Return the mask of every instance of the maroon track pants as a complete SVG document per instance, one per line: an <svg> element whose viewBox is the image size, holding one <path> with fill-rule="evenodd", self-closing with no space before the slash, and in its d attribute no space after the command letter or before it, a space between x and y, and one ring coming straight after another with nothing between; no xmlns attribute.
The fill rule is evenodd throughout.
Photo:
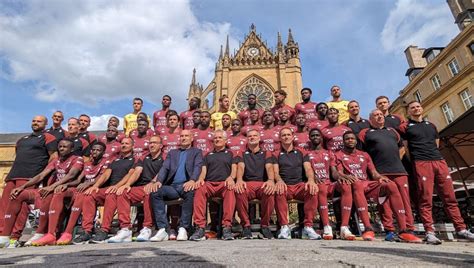
<svg viewBox="0 0 474 268"><path fill-rule="evenodd" d="M293 199L301 201L304 201L304 211L305 215L304 222L304 226L313 226L313 219L315 215L318 204L318 195L312 195L307 191L305 189L305 185L304 181L294 185L287 185L287 191L282 194L275 194L275 206L278 220L281 226L288 225L288 201Z"/></svg>
<svg viewBox="0 0 474 268"><path fill-rule="evenodd" d="M246 188L244 192L235 194L236 200L236 209L238 213L239 217L241 221L241 225L245 227L250 227L250 221L248 212L249 202L251 200L256 199L260 200L261 222L262 227L269 227L270 218L274 208L274 201L275 203L274 195L268 195L264 193L264 189L261 188L264 182L256 181L246 181Z"/></svg>
<svg viewBox="0 0 474 268"><path fill-rule="evenodd" d="M150 202L150 196L144 192L144 186L138 186L136 187L131 187L130 192L124 192L116 197L118 214L121 229L122 228L131 228L132 226L130 215L131 207L131 203L143 202L144 217L143 226L150 228L153 226L153 215Z"/></svg>
<svg viewBox="0 0 474 268"><path fill-rule="evenodd" d="M236 202L235 194L233 190L228 190L226 186L224 181L220 182L205 182L202 186L195 190L194 203L193 207L194 211L194 221L197 226L201 228L205 228L206 224L206 211L207 199L213 197L219 197L223 199L223 214L222 225L225 227L231 227L235 208Z"/></svg>

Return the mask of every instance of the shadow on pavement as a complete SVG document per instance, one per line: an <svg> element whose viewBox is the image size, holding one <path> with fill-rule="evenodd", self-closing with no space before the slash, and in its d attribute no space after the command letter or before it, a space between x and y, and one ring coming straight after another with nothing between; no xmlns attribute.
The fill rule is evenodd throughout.
<svg viewBox="0 0 474 268"><path fill-rule="evenodd" d="M326 247L333 249L372 254L397 255L395 256L403 257L409 259L416 259L420 261L426 262L430 262L438 265L461 266L469 266L474 267L474 256L469 253L452 253L435 251L423 250L411 250L407 249L395 248L387 248L362 247L356 246L358 247ZM462 250L462 246L458 249Z"/></svg>
<svg viewBox="0 0 474 268"><path fill-rule="evenodd" d="M176 251L165 251L155 247L136 248L132 248L84 250L72 253L52 254L28 254L9 257L11 258L0 259L0 266L9 265L20 266L63 267L67 266L90 267L122 266L143 267L155 267L159 266L174 267L192 266L193 267L224 267L223 265L212 263L200 257L190 255Z"/></svg>

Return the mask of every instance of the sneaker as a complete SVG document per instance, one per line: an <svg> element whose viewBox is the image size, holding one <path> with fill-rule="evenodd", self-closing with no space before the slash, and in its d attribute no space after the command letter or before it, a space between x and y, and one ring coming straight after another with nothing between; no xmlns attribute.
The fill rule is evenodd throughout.
<svg viewBox="0 0 474 268"><path fill-rule="evenodd" d="M222 240L234 240L234 238L232 232L231 227L224 227L223 229Z"/></svg>
<svg viewBox="0 0 474 268"><path fill-rule="evenodd" d="M355 235L351 233L351 232L348 226L341 226L340 233L341 239L344 240L351 240L349 241L355 240Z"/></svg>
<svg viewBox="0 0 474 268"><path fill-rule="evenodd" d="M323 239L326 240L332 240L333 238L333 234L332 227L329 225L325 226L324 225L323 232Z"/></svg>
<svg viewBox="0 0 474 268"><path fill-rule="evenodd" d="M56 236L49 233L48 233L41 238L32 242L32 246L38 246L55 245L56 243Z"/></svg>
<svg viewBox="0 0 474 268"><path fill-rule="evenodd" d="M301 238L303 239L316 240L320 240L323 238L318 234L317 234L313 227L305 226L303 229Z"/></svg>
<svg viewBox="0 0 474 268"><path fill-rule="evenodd" d="M375 240L375 234L372 230L368 229L362 234L362 236L363 240L367 241L371 241Z"/></svg>
<svg viewBox="0 0 474 268"><path fill-rule="evenodd" d="M252 239L253 236L251 231L250 227L244 227L241 236L242 234L242 239Z"/></svg>
<svg viewBox="0 0 474 268"><path fill-rule="evenodd" d="M422 243L422 240L410 232L402 232L397 236L399 237L401 241L411 243Z"/></svg>
<svg viewBox="0 0 474 268"><path fill-rule="evenodd" d="M291 239L291 231L289 227L287 226L289 225L285 225L281 227L280 232L278 236L278 239Z"/></svg>
<svg viewBox="0 0 474 268"><path fill-rule="evenodd" d="M56 244L59 245L67 245L71 244L72 240L72 234L64 232L61 236L57 241Z"/></svg>
<svg viewBox="0 0 474 268"><path fill-rule="evenodd" d="M191 236L189 240L194 241L199 241L206 240L205 231L205 229L203 228L197 228L193 235Z"/></svg>
<svg viewBox="0 0 474 268"><path fill-rule="evenodd" d="M169 232L169 240L176 240L177 238L177 234L175 230L173 229L172 228Z"/></svg>
<svg viewBox="0 0 474 268"><path fill-rule="evenodd" d="M21 247L21 246L20 242L16 239L10 239L9 244L7 248L10 249L17 248Z"/></svg>
<svg viewBox="0 0 474 268"><path fill-rule="evenodd" d="M127 228L123 228L119 230L116 235L112 237L107 240L108 243L119 243L128 242L132 242L132 231Z"/></svg>
<svg viewBox="0 0 474 268"><path fill-rule="evenodd" d="M156 234L152 237L151 236L150 241L154 242L158 242L165 241L169 240L169 236L165 228L160 228Z"/></svg>
<svg viewBox="0 0 474 268"><path fill-rule="evenodd" d="M465 230L462 230L458 232L457 231L457 236L461 238L471 240L469 241L474 241L474 234L468 230L464 229Z"/></svg>
<svg viewBox="0 0 474 268"><path fill-rule="evenodd" d="M151 229L147 227L143 227L136 239L137 242L146 242L150 240L151 235L152 231Z"/></svg>
<svg viewBox="0 0 474 268"><path fill-rule="evenodd" d="M31 246L33 241L37 240L43 237L45 234L36 233L26 242L25 242L24 246L27 247L27 246Z"/></svg>
<svg viewBox="0 0 474 268"><path fill-rule="evenodd" d="M187 231L184 227L180 227L178 230L177 241L186 241L188 240L188 236Z"/></svg>
<svg viewBox="0 0 474 268"><path fill-rule="evenodd" d="M401 240L397 234L395 232L391 231L388 231L386 232L385 241L392 242L400 242Z"/></svg>
<svg viewBox="0 0 474 268"><path fill-rule="evenodd" d="M0 248L5 248L9 246L10 242L10 237L8 236L0 236Z"/></svg>
<svg viewBox="0 0 474 268"><path fill-rule="evenodd" d="M442 244L442 241L436 237L436 235L432 232L427 232L424 240L427 244L436 245Z"/></svg>
<svg viewBox="0 0 474 268"><path fill-rule="evenodd" d="M101 229L99 229L94 235L90 241L90 243L96 244L100 244L105 243L107 242L108 234L108 232L106 232Z"/></svg>
<svg viewBox="0 0 474 268"><path fill-rule="evenodd" d="M86 232L84 232L79 236L73 239L72 243L75 245L77 245L88 244L91 239L91 234Z"/></svg>
<svg viewBox="0 0 474 268"><path fill-rule="evenodd" d="M264 226L261 230L261 232L263 235L263 239L274 239L274 236L270 229L271 228L265 227Z"/></svg>

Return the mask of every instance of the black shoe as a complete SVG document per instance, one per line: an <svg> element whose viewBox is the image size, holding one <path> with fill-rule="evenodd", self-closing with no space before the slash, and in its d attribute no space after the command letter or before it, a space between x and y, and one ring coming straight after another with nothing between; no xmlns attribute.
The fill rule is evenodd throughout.
<svg viewBox="0 0 474 268"><path fill-rule="evenodd" d="M90 241L92 243L97 244L106 243L106 241L108 237L108 232L102 231L104 230L98 230Z"/></svg>
<svg viewBox="0 0 474 268"><path fill-rule="evenodd" d="M86 232L84 232L79 236L73 239L72 243L75 245L77 245L88 244L91 238L91 234Z"/></svg>
<svg viewBox="0 0 474 268"><path fill-rule="evenodd" d="M250 227L244 227L241 235L242 237L242 239L252 239L253 237Z"/></svg>
<svg viewBox="0 0 474 268"><path fill-rule="evenodd" d="M203 228L196 228L195 232L193 234L189 239L189 240L194 241L199 241L206 240L205 231L205 229Z"/></svg>
<svg viewBox="0 0 474 268"><path fill-rule="evenodd" d="M223 230L223 232L222 239L225 240L234 240L234 239L231 228L229 227L225 227Z"/></svg>
<svg viewBox="0 0 474 268"><path fill-rule="evenodd" d="M263 238L266 239L273 239L274 237L273 233L271 231L268 227L263 227L261 230L262 235L263 233Z"/></svg>

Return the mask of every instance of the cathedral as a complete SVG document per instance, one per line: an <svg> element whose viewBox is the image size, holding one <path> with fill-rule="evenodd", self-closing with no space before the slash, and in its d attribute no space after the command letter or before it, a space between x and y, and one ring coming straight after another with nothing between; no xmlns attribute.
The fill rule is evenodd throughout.
<svg viewBox="0 0 474 268"><path fill-rule="evenodd" d="M300 101L300 91L302 87L302 77L298 43L294 41L291 29L289 30L286 44L284 46L279 32L275 50L268 47L266 42L262 40L261 35L256 33L256 27L252 24L240 47L232 55L230 52L228 36L224 51L222 46L215 70L215 75L211 82L205 88L200 84L196 82L196 70L193 70L193 75L187 99L198 96L202 101L202 108L214 113L218 108L218 99L223 95L227 95L231 101L231 110L238 111L247 108L247 95L251 93L256 94L258 108L269 109L274 105L273 93L280 88L288 93L286 101L288 105L293 106Z"/></svg>

